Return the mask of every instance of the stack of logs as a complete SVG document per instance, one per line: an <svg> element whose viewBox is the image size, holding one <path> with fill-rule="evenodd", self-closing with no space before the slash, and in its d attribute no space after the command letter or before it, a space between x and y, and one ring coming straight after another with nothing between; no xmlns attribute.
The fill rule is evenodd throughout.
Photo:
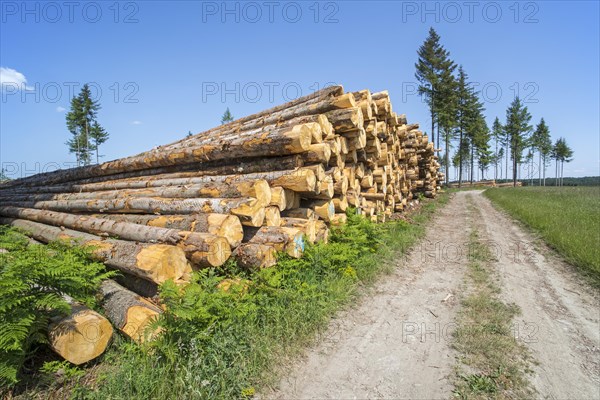
<svg viewBox="0 0 600 400"><path fill-rule="evenodd" d="M341 86L334 86L284 104L137 155L100 164L40 174L0 184L0 223L22 228L35 240L45 243L59 239L66 239L93 246L95 256L108 266L123 273L117 280L104 282L101 292L105 311L114 327L136 340L142 340L146 325L162 311L156 304L156 286L170 279L185 284L194 269L220 266L233 256L241 267L252 269L273 266L277 250L299 258L304 250L304 241L327 241L329 225L344 223L348 206L374 221L382 221L407 207L417 193L434 198L441 177L433 143L413 124L407 124L406 117L393 112L388 92L371 93L367 90L346 94ZM56 351L67 359L81 362L98 355L98 348L83 350L91 340L69 340L78 350L66 349L65 328L104 317L89 310L78 309L64 321L56 321L51 341ZM113 333L106 328L98 339Z"/></svg>

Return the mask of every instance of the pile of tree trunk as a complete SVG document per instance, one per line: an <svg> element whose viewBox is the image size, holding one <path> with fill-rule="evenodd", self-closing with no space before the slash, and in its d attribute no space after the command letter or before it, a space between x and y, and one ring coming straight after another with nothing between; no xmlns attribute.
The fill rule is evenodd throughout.
<svg viewBox="0 0 600 400"><path fill-rule="evenodd" d="M294 257L301 257L306 242L327 241L329 225L345 223L348 207L374 221L384 221L395 212L402 212L419 194L434 198L442 178L433 144L416 124L408 124L405 116L395 113L387 91L371 93L368 89L346 94L341 86L334 86L284 104L137 155L95 165L51 172L3 183L0 187L0 223L21 227L38 241L47 242L58 239L72 240L93 246L95 256L108 266L122 272L122 277L102 288L108 317L116 328L138 341L148 334L139 328L162 311L149 298L156 294L156 287L165 281L187 282L193 269L221 266L232 256L245 268L255 269L274 266L276 252L285 252Z"/></svg>

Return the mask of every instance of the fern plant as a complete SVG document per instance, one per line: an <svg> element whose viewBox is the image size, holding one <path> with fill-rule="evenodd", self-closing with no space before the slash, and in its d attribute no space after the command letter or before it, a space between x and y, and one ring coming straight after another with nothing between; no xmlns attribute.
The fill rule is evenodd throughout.
<svg viewBox="0 0 600 400"><path fill-rule="evenodd" d="M94 295L102 280L112 276L113 272L105 272L104 265L92 261L90 249L59 242L52 243L46 246L30 243L25 235L12 228L0 226L0 386L9 387L18 382L19 372L35 345L47 343L46 331L50 320L54 316L67 315L70 311L70 306L64 295L69 296L91 308L95 306Z"/></svg>

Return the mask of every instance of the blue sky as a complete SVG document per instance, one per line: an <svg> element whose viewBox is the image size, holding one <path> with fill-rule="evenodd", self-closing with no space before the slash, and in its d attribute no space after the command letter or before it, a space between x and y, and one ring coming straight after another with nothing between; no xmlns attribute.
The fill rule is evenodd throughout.
<svg viewBox="0 0 600 400"><path fill-rule="evenodd" d="M311 92L330 83L343 84L346 90L390 90L395 112L406 113L410 122L420 122L424 131L430 130L427 107L415 93L414 65L417 51L431 25L438 31L446 48L483 92L489 125L497 115L504 121L506 108L517 92L529 108L535 124L544 116L554 140L563 135L575 152L575 161L565 166L565 176L600 175L599 1L482 2L360 1L315 2L125 1L26 2L1 0L0 5L0 65L2 69L2 97L0 101L0 162L12 178L66 165L74 160L64 144L70 135L65 126L65 112L73 92L89 81L102 106L98 119L112 136L101 149L105 161L133 154L179 139L190 131L196 133L216 125L227 106L237 118Z"/></svg>

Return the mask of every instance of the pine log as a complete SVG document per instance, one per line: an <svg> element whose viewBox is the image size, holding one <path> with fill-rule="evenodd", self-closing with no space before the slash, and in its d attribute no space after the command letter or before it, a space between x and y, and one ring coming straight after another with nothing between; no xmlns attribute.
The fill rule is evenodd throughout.
<svg viewBox="0 0 600 400"><path fill-rule="evenodd" d="M281 227L261 227L248 242L268 245L273 247L279 251L284 251L291 256L295 258L300 258L304 250L304 245L303 234L301 230L295 228Z"/></svg>
<svg viewBox="0 0 600 400"><path fill-rule="evenodd" d="M339 197L334 197L332 200L334 204L335 212L338 213L344 212L346 211L348 207L348 203L347 199L345 195L343 195Z"/></svg>
<svg viewBox="0 0 600 400"><path fill-rule="evenodd" d="M243 232L242 225L238 217L231 215L211 213L199 213L188 215L148 215L126 214L92 214L93 217L108 219L121 222L127 222L155 227L174 229L181 231L185 231L207 233L217 236L221 236L227 239L230 247L235 248L240 244L243 236Z"/></svg>
<svg viewBox="0 0 600 400"><path fill-rule="evenodd" d="M286 194L286 190L282 187L278 186L276 187L272 187L270 188L271 192L271 201L269 205L278 207L281 210L285 210L288 203L287 201Z"/></svg>
<svg viewBox="0 0 600 400"><path fill-rule="evenodd" d="M31 200L35 201L52 200L84 200L107 199L116 199L128 197L152 197L175 198L225 198L248 197L256 198L261 206L265 206L269 204L271 196L269 185L265 180L251 180L251 181L227 183L223 182L208 182L190 185L172 185L160 187L150 187L142 189L115 190L81 193L71 193L48 195L41 194L28 196L19 196L18 200L23 201Z"/></svg>
<svg viewBox="0 0 600 400"><path fill-rule="evenodd" d="M342 225L346 223L347 221L347 215L344 213L337 213L339 214L335 214L331 221L331 224L334 225Z"/></svg>
<svg viewBox="0 0 600 400"><path fill-rule="evenodd" d="M68 228L92 234L117 236L121 239L150 243L160 243L177 245L185 250L187 257L197 266L206 267L219 266L225 263L231 254L230 246L225 238L207 233L202 233L139 225L131 222L120 222L108 219L42 210L18 208L14 207L0 207L0 215L15 218L19 218L51 225Z"/></svg>
<svg viewBox="0 0 600 400"><path fill-rule="evenodd" d="M331 123L336 133L355 130L363 127L364 121L362 112L359 107L351 107L353 108L348 108L330 111L326 115L328 119Z"/></svg>
<svg viewBox="0 0 600 400"><path fill-rule="evenodd" d="M309 150L305 153L303 153L304 158L307 163L328 163L330 159L332 154L330 145L327 143L319 143L315 144L311 144Z"/></svg>
<svg viewBox="0 0 600 400"><path fill-rule="evenodd" d="M314 243L316 240L316 224L314 219L310 218L294 218L286 217L281 219L281 226L286 227L295 228L299 229L306 235L307 239L310 243Z"/></svg>
<svg viewBox="0 0 600 400"><path fill-rule="evenodd" d="M340 95L344 91L340 86L324 89L314 94L251 116L246 117L202 133L190 138L183 139L171 145L176 151L178 147L185 147L189 149L195 139L210 136L217 131L230 130L236 132L235 128L254 120L254 126L262 126L304 115L317 114L340 108L354 107L356 103L352 94ZM170 153L167 145L152 151L124 159L108 162L95 166L89 166L66 170L61 170L37 175L33 177L24 178L10 184L10 186L26 184L28 185L58 183L98 176L102 176L120 173L126 171L139 170L156 166L175 165L183 163L191 157L184 156L178 151ZM251 141L244 147L245 153L238 156L266 156L265 152L274 151L276 147L272 141L266 146ZM196 153L190 158L202 161L213 159L217 156L209 151L196 149ZM230 146L223 149L229 154L219 154L225 158L236 157ZM288 144L284 139L281 144L284 148ZM220 149L214 148L213 152L217 153ZM276 154L282 154L280 149Z"/></svg>
<svg viewBox="0 0 600 400"><path fill-rule="evenodd" d="M93 255L108 266L125 273L137 276L159 284L171 279L176 281L189 279L191 268L182 249L176 246L160 244L145 244L113 239L104 239L98 236L72 230L59 228L25 220L0 218L0 224L10 225L22 229L35 239L45 243L58 240L66 240L91 247Z"/></svg>
<svg viewBox="0 0 600 400"><path fill-rule="evenodd" d="M162 311L159 307L133 292L128 290L112 280L105 280L100 287L100 292L102 296L102 305L109 319L116 328L134 341L141 343L151 340L157 336L160 332L159 330L151 330L150 325L153 321L157 320Z"/></svg>
<svg viewBox="0 0 600 400"><path fill-rule="evenodd" d="M273 246L256 243L244 243L235 249L233 254L239 266L251 271L270 267L276 264L276 250Z"/></svg>
<svg viewBox="0 0 600 400"><path fill-rule="evenodd" d="M314 210L310 208L296 207L297 208L289 209L281 213L282 216L288 218L296 218L311 219L316 218L316 216Z"/></svg>
<svg viewBox="0 0 600 400"><path fill-rule="evenodd" d="M78 365L85 363L94 359L104 353L109 344L113 334L113 329L110 323L106 318L94 311L80 304L71 304L71 313L65 317L52 320L49 326L48 333L49 344L52 349L63 358L73 364Z"/></svg>
<svg viewBox="0 0 600 400"><path fill-rule="evenodd" d="M317 215L325 221L329 222L335 213L335 209L334 204L331 200L327 199L327 200L316 199L314 200L304 200L300 203L305 207L313 209L316 215Z"/></svg>
<svg viewBox="0 0 600 400"><path fill-rule="evenodd" d="M280 226L280 221L281 221L279 208L275 206L267 206L269 207L265 207L265 219L264 226Z"/></svg>
<svg viewBox="0 0 600 400"><path fill-rule="evenodd" d="M8 201L4 204L25 208L34 208L58 211L73 212L110 213L130 213L163 214L171 215L176 214L215 213L238 215L243 225L256 226L261 226L264 218L264 207L259 206L258 200L252 198L200 199L139 198L127 198L125 199L103 200L42 201L38 202L18 202Z"/></svg>
<svg viewBox="0 0 600 400"><path fill-rule="evenodd" d="M329 233L329 229L327 225L324 221L320 220L316 220L315 222L316 226L316 241L319 242L328 243Z"/></svg>

